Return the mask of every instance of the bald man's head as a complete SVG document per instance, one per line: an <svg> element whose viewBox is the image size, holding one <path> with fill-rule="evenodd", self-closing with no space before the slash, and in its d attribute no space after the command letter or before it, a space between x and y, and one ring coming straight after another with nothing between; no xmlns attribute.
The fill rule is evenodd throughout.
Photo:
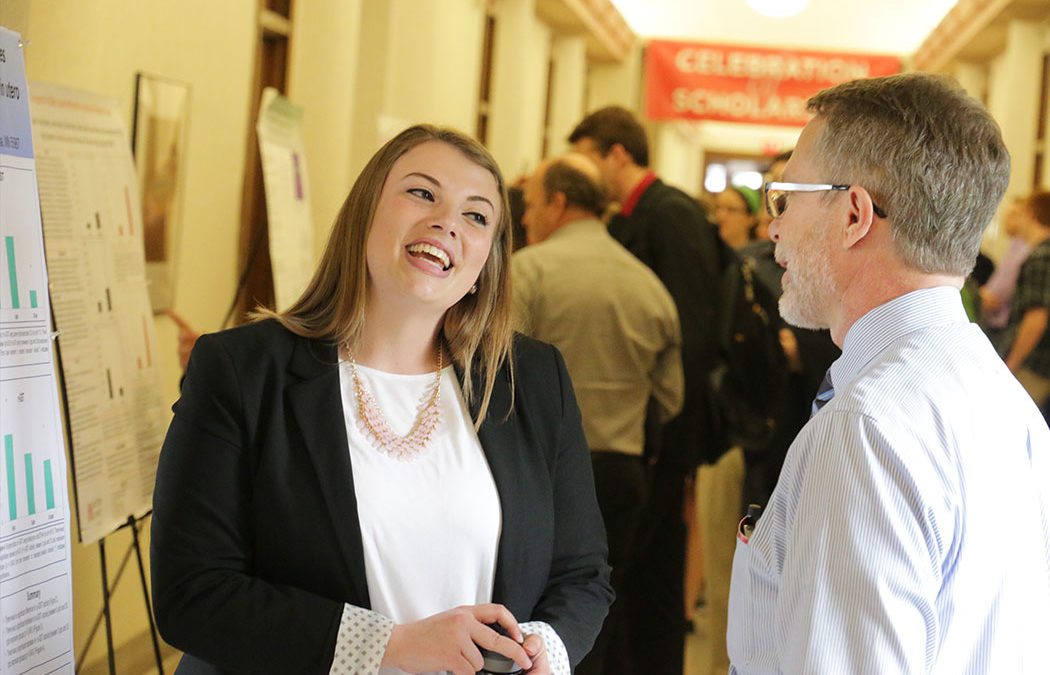
<svg viewBox="0 0 1050 675"><path fill-rule="evenodd" d="M565 195L565 204L567 208L581 210L595 217L601 217L607 204L607 196L599 168L587 157L579 153L569 153L544 163L536 173L541 176L544 193L548 200L560 193Z"/></svg>
<svg viewBox="0 0 1050 675"><path fill-rule="evenodd" d="M607 198L599 170L589 158L577 153L571 153L542 163L530 177L525 187L524 196L526 209L523 222L529 244L536 243L544 240L564 224L578 220L600 217L606 208Z"/></svg>

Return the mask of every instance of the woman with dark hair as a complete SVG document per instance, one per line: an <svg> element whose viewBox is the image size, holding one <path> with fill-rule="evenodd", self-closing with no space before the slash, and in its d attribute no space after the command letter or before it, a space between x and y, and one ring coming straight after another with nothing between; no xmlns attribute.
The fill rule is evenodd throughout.
<svg viewBox="0 0 1050 675"><path fill-rule="evenodd" d="M1031 252L1020 269L1018 281L1011 304L1010 316L1003 344L1006 364L1035 402L1042 410L1050 401L1050 279L1050 191L1036 191L1025 200L1019 214L1017 227L1018 233L1031 246Z"/></svg>
<svg viewBox="0 0 1050 675"><path fill-rule="evenodd" d="M746 187L730 186L714 197L714 218L718 226L719 234L725 243L735 250L740 249L755 239L759 221L759 196L757 192Z"/></svg>
<svg viewBox="0 0 1050 675"><path fill-rule="evenodd" d="M200 338L193 351L158 466L152 533L153 592L158 624L165 640L186 652L179 673L474 673L484 666L481 648L509 657L530 673L568 673L590 648L611 602L605 539L577 405L561 356L554 348L511 333L508 271L511 246L506 188L495 161L481 145L456 131L415 125L380 148L358 178L337 218L318 270L300 300L284 312L260 312L251 324Z"/></svg>

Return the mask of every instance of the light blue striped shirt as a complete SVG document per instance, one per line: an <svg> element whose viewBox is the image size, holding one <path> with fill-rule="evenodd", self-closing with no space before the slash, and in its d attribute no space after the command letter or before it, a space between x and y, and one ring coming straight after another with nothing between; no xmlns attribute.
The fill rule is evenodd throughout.
<svg viewBox="0 0 1050 675"><path fill-rule="evenodd" d="M935 288L910 293L870 311L853 325L830 375L836 394L800 433L788 454L776 489L748 544L738 540L733 569L727 642L733 673L941 673L1050 673L1050 432L1031 399L1014 379L977 326L968 323L957 289Z"/></svg>

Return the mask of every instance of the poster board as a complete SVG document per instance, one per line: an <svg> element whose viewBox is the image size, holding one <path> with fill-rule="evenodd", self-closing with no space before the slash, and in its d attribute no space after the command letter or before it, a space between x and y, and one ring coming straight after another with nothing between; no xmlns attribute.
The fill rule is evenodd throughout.
<svg viewBox="0 0 1050 675"><path fill-rule="evenodd" d="M163 399L152 312L147 290L138 186L126 131L115 100L47 84L32 84L30 102L40 201L64 384L68 403L73 481L81 543L93 543L126 523L128 516L142 517L150 510L158 455L170 416Z"/></svg>
<svg viewBox="0 0 1050 675"><path fill-rule="evenodd" d="M299 298L314 273L314 229L304 147L301 129L303 110L279 94L272 88L266 88L263 93L257 127L266 201L270 255L276 308L283 311Z"/></svg>
<svg viewBox="0 0 1050 675"><path fill-rule="evenodd" d="M52 343L52 328L32 137L30 131L29 96L18 34L0 27L0 292L0 496L0 673L74 673L69 517L65 450Z"/></svg>

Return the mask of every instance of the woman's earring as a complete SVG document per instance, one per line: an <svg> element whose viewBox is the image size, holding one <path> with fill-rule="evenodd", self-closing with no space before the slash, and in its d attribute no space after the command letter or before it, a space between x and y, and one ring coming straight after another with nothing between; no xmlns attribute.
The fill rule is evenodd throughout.
<svg viewBox="0 0 1050 675"><path fill-rule="evenodd" d="M478 287L476 283L471 286L471 287L468 292L469 294L473 295L477 293L478 289Z"/></svg>

